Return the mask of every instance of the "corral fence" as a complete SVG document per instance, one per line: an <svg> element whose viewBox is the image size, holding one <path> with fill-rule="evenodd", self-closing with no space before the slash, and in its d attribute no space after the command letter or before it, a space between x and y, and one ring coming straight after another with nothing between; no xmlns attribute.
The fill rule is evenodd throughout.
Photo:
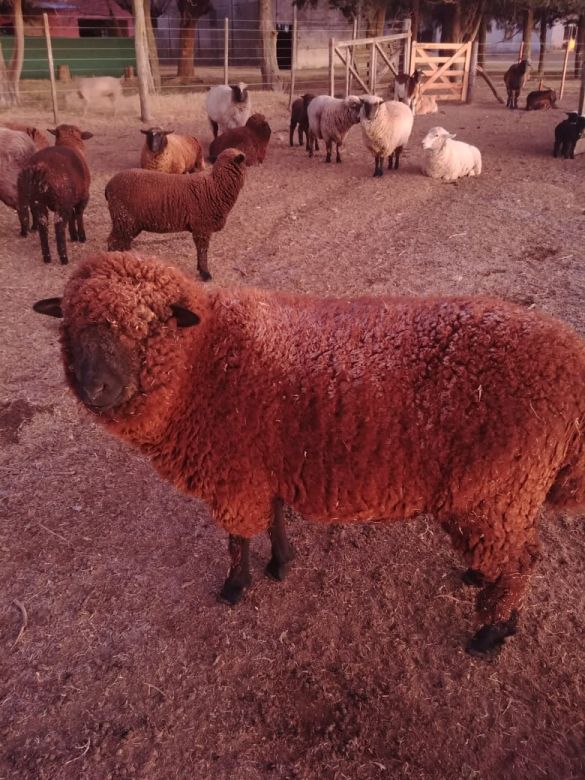
<svg viewBox="0 0 585 780"><path fill-rule="evenodd" d="M418 69L422 71L422 79L420 87L420 94L431 94L443 101L467 101L472 49L472 43L459 44L433 43L421 43L415 42L412 47L411 70L413 72Z"/></svg>
<svg viewBox="0 0 585 780"><path fill-rule="evenodd" d="M354 79L366 94L375 94L379 84L387 82L390 77L395 76L400 72L408 72L410 66L411 32L407 32L376 37L338 41L330 38L330 95L335 95L335 71L336 61L340 60L345 70L345 91L346 97L352 90Z"/></svg>

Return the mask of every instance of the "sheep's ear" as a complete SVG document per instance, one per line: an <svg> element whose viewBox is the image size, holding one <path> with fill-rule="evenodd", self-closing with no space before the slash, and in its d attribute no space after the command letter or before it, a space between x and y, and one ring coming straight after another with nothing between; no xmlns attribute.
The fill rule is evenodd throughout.
<svg viewBox="0 0 585 780"><path fill-rule="evenodd" d="M141 127L140 132L143 134L148 135L150 131L148 130L142 129Z"/></svg>
<svg viewBox="0 0 585 780"><path fill-rule="evenodd" d="M240 164L244 162L246 158L244 153L241 153L234 157L234 161L236 164Z"/></svg>
<svg viewBox="0 0 585 780"><path fill-rule="evenodd" d="M57 136L57 132L56 129L53 129L47 128L47 132L55 136Z"/></svg>
<svg viewBox="0 0 585 780"><path fill-rule="evenodd" d="M448 138L452 139L456 138L456 134L454 134L448 133L447 136Z"/></svg>
<svg viewBox="0 0 585 780"><path fill-rule="evenodd" d="M177 322L178 327L182 328L189 327L199 324L200 318L197 314L186 308L175 304L171 304L170 307Z"/></svg>
<svg viewBox="0 0 585 780"><path fill-rule="evenodd" d="M33 306L33 310L38 313L59 318L63 317L61 305L62 300L59 296L55 298L45 299L36 302Z"/></svg>
<svg viewBox="0 0 585 780"><path fill-rule="evenodd" d="M82 141L83 140L88 140L92 138L94 134L88 131L83 131L81 134Z"/></svg>
<svg viewBox="0 0 585 780"><path fill-rule="evenodd" d="M166 136L170 134L174 133L174 130L166 130L162 133Z"/></svg>

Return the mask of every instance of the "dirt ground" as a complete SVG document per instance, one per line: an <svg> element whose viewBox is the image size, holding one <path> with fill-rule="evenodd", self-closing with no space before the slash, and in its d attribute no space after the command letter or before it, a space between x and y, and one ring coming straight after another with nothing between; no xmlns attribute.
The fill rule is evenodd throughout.
<svg viewBox="0 0 585 780"><path fill-rule="evenodd" d="M278 585L263 576L269 541L259 537L252 546L254 584L239 607L229 608L216 599L227 568L227 543L202 503L180 495L155 475L147 462L95 426L64 389L56 322L31 312L34 300L60 294L68 275L86 253L104 249L110 222L102 191L111 174L137 163L142 138L133 97L114 121L107 110L88 114L82 126L96 134L86 145L94 183L86 218L88 245L70 245L71 266L43 265L37 236L18 238L16 213L0 208L2 308L0 354L0 778L60 779L375 780L379 778L550 778L568 780L585 777L585 526L581 517L543 515L544 556L527 598L520 632L493 661L476 660L463 651L475 624L472 592L460 583L461 564L441 530L427 517L390 526L317 527L290 513L287 524L298 555L286 582ZM562 112L509 112L481 90L474 106L447 105L438 116L419 117L401 169L376 180L357 127L349 134L343 165L327 165L288 145L286 98L267 94L252 95L274 128L266 164L253 170L223 232L211 239L210 268L218 285L249 285L327 295L370 293L492 293L551 313L585 333L585 154L573 162L551 158L553 128ZM485 171L482 177L445 185L423 177L418 170L423 133L439 123L482 149ZM159 123L210 140L200 96L159 98L154 111ZM141 235L134 247L195 273L194 249L189 235ZM43 127L51 125L48 110L19 113ZM577 105L574 91L562 103L569 110Z"/></svg>

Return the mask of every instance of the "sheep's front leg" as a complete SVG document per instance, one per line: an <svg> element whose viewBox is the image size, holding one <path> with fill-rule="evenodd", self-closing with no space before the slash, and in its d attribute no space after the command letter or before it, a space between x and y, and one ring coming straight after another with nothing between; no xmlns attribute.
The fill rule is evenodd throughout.
<svg viewBox="0 0 585 780"><path fill-rule="evenodd" d="M282 499L278 498L273 501L273 515L271 524L268 530L269 537L271 541L272 556L265 569L267 575L276 580L281 581L285 579L289 567L288 565L294 558L294 550L287 538L284 522L284 511Z"/></svg>
<svg viewBox="0 0 585 780"><path fill-rule="evenodd" d="M403 150L403 146L398 146L395 150L393 154L394 165L394 169L397 170L399 169L400 156Z"/></svg>
<svg viewBox="0 0 585 780"><path fill-rule="evenodd" d="M375 168L373 176L376 177L381 177L383 174L382 163L383 165L383 155L375 155Z"/></svg>
<svg viewBox="0 0 585 780"><path fill-rule="evenodd" d="M208 268L208 263L207 259L208 255L208 249L210 240L210 236L202 235L193 233L193 239L196 247L197 255L197 267L202 280L204 281L208 281L212 278Z"/></svg>
<svg viewBox="0 0 585 780"><path fill-rule="evenodd" d="M48 212L46 208L36 209L32 208L33 218L36 222L38 226L39 237L41 245L42 256L45 263L51 263L51 256L49 244L48 225Z"/></svg>
<svg viewBox="0 0 585 780"><path fill-rule="evenodd" d="M341 145L340 144L336 144L336 163L341 163L342 161L341 154L340 156L340 151Z"/></svg>
<svg viewBox="0 0 585 780"><path fill-rule="evenodd" d="M230 558L230 567L228 575L220 592L220 598L227 603L233 605L239 602L243 595L244 591L248 588L251 583L251 576L249 568L249 539L239 536L229 535L228 549Z"/></svg>
<svg viewBox="0 0 585 780"><path fill-rule="evenodd" d="M331 141L327 141L326 144L326 158L325 162L327 163L331 163L332 148L333 142Z"/></svg>

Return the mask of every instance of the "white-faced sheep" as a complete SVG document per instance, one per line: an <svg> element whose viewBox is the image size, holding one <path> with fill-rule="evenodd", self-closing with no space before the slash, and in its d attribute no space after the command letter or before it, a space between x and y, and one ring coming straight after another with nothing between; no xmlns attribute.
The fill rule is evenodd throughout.
<svg viewBox="0 0 585 780"><path fill-rule="evenodd" d="M388 156L388 169L398 169L400 156L411 135L414 117L412 112L407 104L396 101L384 102L382 98L369 95L361 98L360 123L364 142L369 151L374 155L375 161L374 176L383 176L383 159Z"/></svg>
<svg viewBox="0 0 585 780"><path fill-rule="evenodd" d="M17 180L21 171L38 149L31 137L23 132L6 128L0 128L0 200L9 207L16 210L18 205Z"/></svg>
<svg viewBox="0 0 585 780"><path fill-rule="evenodd" d="M422 168L423 173L432 178L450 182L462 177L480 175L482 170L482 160L480 151L475 146L455 140L455 134L450 133L442 127L434 127L427 133L422 142L424 153Z"/></svg>
<svg viewBox="0 0 585 780"><path fill-rule="evenodd" d="M245 156L239 149L227 149L221 153L213 167L202 172L182 176L138 169L131 169L118 173L107 183L105 191L112 222L112 229L108 239L108 250L130 249L132 240L142 232L169 233L187 231L191 233L196 247L198 271L204 282L212 278L208 268L208 249L212 233L217 232L223 228L243 186L245 175Z"/></svg>
<svg viewBox="0 0 585 780"><path fill-rule="evenodd" d="M517 109L518 99L521 91L530 75L530 64L529 60L525 59L520 62L512 65L504 74L504 80L507 91L507 107L513 109Z"/></svg>
<svg viewBox="0 0 585 780"><path fill-rule="evenodd" d="M555 126L555 140L553 152L553 157L561 156L566 159L574 159L574 154L577 141L585 134L585 116L581 116L576 112L567 112L567 118Z"/></svg>
<svg viewBox="0 0 585 780"><path fill-rule="evenodd" d="M557 507L585 507L585 341L567 326L545 315L490 298L401 298L323 299L269 291L205 287L164 264L127 253L102 254L87 260L69 279L63 298L37 302L35 310L64 318L61 333L64 368L72 390L100 423L145 454L161 475L183 491L207 501L217 523L229 533L230 571L221 593L226 601L236 603L250 583L249 539L268 529L273 547L267 572L281 580L293 555L283 525L283 503L317 522L395 521L430 512L444 528L470 568L467 579L483 586L477 604L482 625L467 649L480 655L494 649L516 630L517 613L539 554L537 515L545 500Z"/></svg>
<svg viewBox="0 0 585 780"><path fill-rule="evenodd" d="M317 139L324 139L326 147L326 162L330 164L333 144L336 143L336 163L342 163L340 152L345 138L351 127L359 122L359 114L361 106L361 101L359 97L351 95L344 99L337 99L324 94L315 98L309 103L307 111L309 122L309 157L313 157L313 150L316 146Z"/></svg>
<svg viewBox="0 0 585 780"><path fill-rule="evenodd" d="M251 115L251 98L246 84L241 82L236 85L218 85L211 88L207 94L206 105L209 120L212 127L214 138L227 130L245 125Z"/></svg>
<svg viewBox="0 0 585 780"><path fill-rule="evenodd" d="M96 77L80 77L76 79L77 93L83 102L84 106L83 117L85 117L90 106L97 100L110 99L113 109L114 116L116 115L119 103L123 95L122 82L124 77L118 78L107 76L100 76Z"/></svg>
<svg viewBox="0 0 585 780"><path fill-rule="evenodd" d="M173 130L164 130L159 127L152 127L147 130L141 129L141 133L146 136L144 145L141 152L140 165L142 169L155 170L171 174L191 173L200 170L204 167L203 153L201 145L195 137L187 135L175 134Z"/></svg>
<svg viewBox="0 0 585 780"><path fill-rule="evenodd" d="M400 73L395 77L394 88L394 100L400 102L404 103L411 108L414 115L415 111L416 99L418 97L420 89L420 83L423 73L418 69L411 75L404 73Z"/></svg>
<svg viewBox="0 0 585 780"><path fill-rule="evenodd" d="M21 224L21 234L26 237L28 230L29 206L33 216L33 223L38 229L44 263L52 262L48 238L48 211L55 212L55 231L58 255L62 264L68 264L66 233L68 224L71 241L85 242L86 238L83 217L89 199L90 173L85 157L84 141L93 137L92 132L82 131L74 125L61 124L54 130L48 131L56 136L55 146L40 150L32 156L18 177L18 211Z"/></svg>

